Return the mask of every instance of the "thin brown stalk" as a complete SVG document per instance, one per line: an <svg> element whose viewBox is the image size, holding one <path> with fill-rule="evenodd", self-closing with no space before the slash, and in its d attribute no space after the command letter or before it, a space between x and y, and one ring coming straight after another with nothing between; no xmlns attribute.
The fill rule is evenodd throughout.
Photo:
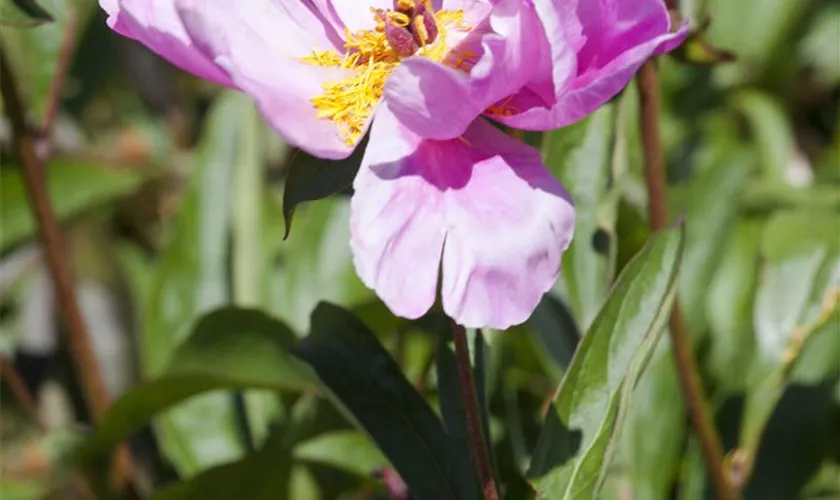
<svg viewBox="0 0 840 500"><path fill-rule="evenodd" d="M487 446L480 417L478 401L465 328L452 321L451 326L454 339L456 357L458 369L461 398L464 404L466 424L474 466L482 488L484 500L499 500L500 496L491 469Z"/></svg>
<svg viewBox="0 0 840 500"><path fill-rule="evenodd" d="M738 496L728 480L725 472L723 447L711 415L691 344L679 306L675 302L669 322L669 327L680 387L690 418L699 440L706 468L714 487L717 497L722 500L735 500ZM654 60L648 60L640 70L638 78L641 112L640 116L645 166L645 177L649 199L649 214L651 226L654 231L664 228L668 223L667 192L666 172L659 128L659 94L657 68Z"/></svg>
<svg viewBox="0 0 840 500"><path fill-rule="evenodd" d="M68 334L67 342L81 385L86 404L95 419L101 417L112 403L100 371L100 365L95 355L89 334L80 311L59 228L46 187L46 181L41 160L36 152L34 138L26 124L24 108L10 64L2 46L0 46L0 92L5 110L11 124L13 139L19 158L28 199L34 213L43 246L46 263L56 291L60 313ZM126 447L122 446L117 450L116 461L117 482L121 486L129 481L131 468L130 456Z"/></svg>

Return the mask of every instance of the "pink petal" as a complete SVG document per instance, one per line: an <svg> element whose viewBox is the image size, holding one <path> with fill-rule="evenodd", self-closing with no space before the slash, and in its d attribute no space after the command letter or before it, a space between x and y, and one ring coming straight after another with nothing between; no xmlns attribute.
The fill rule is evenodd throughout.
<svg viewBox="0 0 840 500"><path fill-rule="evenodd" d="M538 35L541 28L530 3L519 0L498 0L482 26L476 27L463 44L478 54L478 60L468 73L419 57L413 57L406 60L391 74L385 86L383 99L402 124L416 134L430 139L450 139L458 136L487 108L518 90L530 79L539 63L540 39Z"/></svg>
<svg viewBox="0 0 840 500"><path fill-rule="evenodd" d="M505 328L525 321L558 276L561 256L572 238L575 211L564 189L545 168L537 151L507 136L482 119L468 127L462 140L423 140L401 125L386 106L381 107L372 128L370 142L354 187L351 221L351 242L358 274L396 314L412 318L423 315L434 302L438 270L442 266L442 299L445 312L461 324L470 327Z"/></svg>
<svg viewBox="0 0 840 500"><path fill-rule="evenodd" d="M347 77L349 72L338 69L314 66L300 61L299 57L310 54L315 49L324 50L333 49L341 42L330 25L324 21L312 6L299 0L230 2L226 0L176 0L178 10L191 37L202 50L213 58L214 62L228 72L236 86L251 96L268 122L291 144L319 157L334 159L344 158L351 153L356 145L346 145L333 121L317 118L311 99L323 92L323 83L330 81L339 81Z"/></svg>
<svg viewBox="0 0 840 500"><path fill-rule="evenodd" d="M565 126L583 118L620 92L639 68L650 56L673 49L681 43L687 34L687 23L674 33L669 32L670 18L662 0L639 0L633 1L611 0L579 0L555 1L552 8L548 4L549 0L536 0L537 10L550 41L554 62L552 74L556 93L554 103L541 103L535 99L528 86L511 100L511 106L520 111L512 117L495 117L506 124L523 129L546 130ZM573 67L565 57L569 46L575 50L576 56ZM535 82L545 77L545 73L536 75ZM574 72L570 79L568 75L570 67Z"/></svg>
<svg viewBox="0 0 840 500"><path fill-rule="evenodd" d="M353 32L364 29L373 29L375 26L375 20L370 8L383 9L392 9L394 4L392 0L330 0L332 5L339 17L347 27Z"/></svg>
<svg viewBox="0 0 840 500"><path fill-rule="evenodd" d="M171 0L100 0L100 4L108 15L108 25L120 34L135 39L180 68L198 76L229 87L234 86L227 75L208 58L198 50L188 36Z"/></svg>

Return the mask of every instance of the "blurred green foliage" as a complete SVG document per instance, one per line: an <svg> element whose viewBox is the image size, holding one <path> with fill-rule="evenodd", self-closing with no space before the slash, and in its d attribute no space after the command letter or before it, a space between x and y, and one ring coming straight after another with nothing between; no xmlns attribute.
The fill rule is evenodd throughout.
<svg viewBox="0 0 840 500"><path fill-rule="evenodd" d="M437 308L416 322L394 318L355 275L348 243L349 188L361 156L332 164L289 148L266 127L247 98L182 74L135 43L111 33L93 0L2 0L2 41L24 93L32 124L42 123L65 41L73 48L53 128L40 146L52 154L46 170L49 193L63 225L85 315L117 402L101 422L90 425L65 350L57 347L53 292L44 270L7 125L0 126L0 342L4 355L14 356L46 416L47 432L28 422L9 391L3 391L0 436L4 443L0 489L5 498L38 498L78 487L68 471L85 469L92 484L104 485L102 462L116 443L131 436L136 494L143 498L262 498L302 500L399 498L394 469L418 499L475 499L480 486L472 473L446 320ZM677 58L660 59L663 99L661 122L671 185L669 207L678 226L652 236L648 228L635 83L597 113L568 128L527 137L572 195L578 214L575 240L564 256L562 277L528 322L507 332L470 332L479 397L496 475L505 499L572 498L699 500L713 495L684 409L663 321L673 300L681 304L734 479L748 500L814 500L840 497L840 16L834 0L694 0L681 5L698 27L708 11L712 24ZM736 60L718 64L718 51L733 52ZM78 446L54 438L62 433L75 435Z"/></svg>

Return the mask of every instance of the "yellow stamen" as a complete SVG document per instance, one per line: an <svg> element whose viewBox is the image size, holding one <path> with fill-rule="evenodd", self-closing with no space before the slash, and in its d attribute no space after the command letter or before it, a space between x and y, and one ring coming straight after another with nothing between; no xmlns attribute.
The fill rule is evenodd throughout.
<svg viewBox="0 0 840 500"><path fill-rule="evenodd" d="M423 16L417 16L414 18L413 25L414 29L420 38L421 41L420 46L426 46L429 39L429 34L427 29L426 29Z"/></svg>
<svg viewBox="0 0 840 500"><path fill-rule="evenodd" d="M318 117L331 120L338 125L341 135L347 145L352 146L362 135L368 119L382 95L387 78L403 59L390 45L384 31L384 22L390 22L404 28L413 22L403 13L371 9L378 25L375 30L346 31L345 53L342 55L335 51L316 51L302 58L303 62L316 66L331 67L352 71L348 77L338 82L328 82L323 85L324 92L311 100ZM438 28L438 34L431 44L426 44L429 35L420 16L414 18L413 28L424 43L417 54L458 69L464 69L464 63L475 56L472 54L459 54L455 51L449 51L446 42L446 30L467 31L472 28L464 23L464 11L458 10L435 12L435 18ZM413 9L416 5L413 0L398 0L397 7L401 10Z"/></svg>

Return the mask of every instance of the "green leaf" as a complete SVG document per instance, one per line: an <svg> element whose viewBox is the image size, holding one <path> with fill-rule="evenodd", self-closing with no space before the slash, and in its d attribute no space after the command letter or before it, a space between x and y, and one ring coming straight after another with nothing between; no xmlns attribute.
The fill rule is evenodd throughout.
<svg viewBox="0 0 840 500"><path fill-rule="evenodd" d="M570 312L562 301L550 294L546 294L541 300L531 317L529 321L538 345L537 349L549 355L545 356L547 368L555 382L559 382L564 372L567 368L578 345L581 335L575 322Z"/></svg>
<svg viewBox="0 0 840 500"><path fill-rule="evenodd" d="M824 87L829 88L840 83L840 44L836 43L838 36L838 26L840 26L840 4L825 3L824 7L812 18L811 24L805 36L801 41L799 50L801 61L815 70L817 78Z"/></svg>
<svg viewBox="0 0 840 500"><path fill-rule="evenodd" d="M267 271L272 263L266 254L267 246L263 242L263 237L270 238L271 234L263 235L263 210L266 205L264 184L266 148L262 139L268 134L254 104L248 103L239 134L239 143L234 180L234 188L232 208L232 268L233 302L242 307L271 306L267 291L270 281ZM280 403L272 392L250 391L243 395L249 430L255 444L259 444L267 437L271 421L276 420L280 412Z"/></svg>
<svg viewBox="0 0 840 500"><path fill-rule="evenodd" d="M678 283L678 296L683 308L686 326L693 336L697 337L706 330L706 318L704 308L694 306L702 303L707 296L709 288L733 231L738 213L738 194L742 189L754 160L753 155L730 140L712 146L720 149L710 166L694 177L688 190L676 202L677 214L684 211L686 219L686 239L683 264Z"/></svg>
<svg viewBox="0 0 840 500"><path fill-rule="evenodd" d="M374 295L359 279L354 267L349 242L349 199L336 197L302 207L296 214L297 229L282 245L276 258L279 262L278 269L274 270L271 279L271 297L269 307L280 318L288 322L294 329L302 334L306 330L309 316L317 304L322 301L329 301L345 307L354 307L374 299ZM266 214L267 236L279 239L279 219Z"/></svg>
<svg viewBox="0 0 840 500"><path fill-rule="evenodd" d="M789 35L794 31L813 0L742 0L735 2L724 0L709 0L704 11L712 13L714 17L709 30L709 36L712 43L735 52L737 56L737 66L730 69L751 72L778 58L778 50L783 49Z"/></svg>
<svg viewBox="0 0 840 500"><path fill-rule="evenodd" d="M72 158L57 158L50 161L45 168L46 183L55 214L59 220L66 220L117 198L128 195L139 187L143 181L143 177L135 173L120 171L103 165ZM27 197L21 170L6 164L0 172L0 225L1 229L0 250L4 250L33 236L37 228Z"/></svg>
<svg viewBox="0 0 840 500"><path fill-rule="evenodd" d="M239 133L248 117L251 104L245 96L231 92L223 94L212 107L196 155L189 184L171 226L172 238L164 249L157 264L141 319L142 333L139 347L142 370L146 376L157 376L167 364L171 355L200 315L229 301L228 245L230 234L231 181L239 150ZM237 459L245 451L237 430L236 414L229 393L219 392L204 395L187 402L158 417L154 427L164 453L182 477L190 476L206 467Z"/></svg>
<svg viewBox="0 0 840 500"><path fill-rule="evenodd" d="M643 373L635 390L633 405L628 410L622 445L634 500L656 500L670 497L670 491L678 476L680 461L685 439L685 412L682 394L680 390L672 351L669 343L662 341L658 347L647 370Z"/></svg>
<svg viewBox="0 0 840 500"><path fill-rule="evenodd" d="M346 159L338 161L329 161L313 157L301 151L297 151L291 159L284 188L283 201L283 214L286 226L285 237L289 236L291 229L293 216L296 208L302 203L319 200L341 192L350 187L359 168L366 141L362 142L356 148L353 154Z"/></svg>
<svg viewBox="0 0 840 500"><path fill-rule="evenodd" d="M331 466L364 477L370 477L376 471L390 465L380 450L373 445L368 437L356 431L336 431L317 436L298 445L294 449L293 455L296 459Z"/></svg>
<svg viewBox="0 0 840 500"><path fill-rule="evenodd" d="M614 262L614 245L615 204L606 195L609 188L615 137L616 117L615 106L607 104L588 118L573 125L547 133L543 140L543 154L545 162L568 190L575 205L576 213L575 237L563 258L561 278L568 294L570 306L580 325L586 329L605 300L612 277Z"/></svg>
<svg viewBox="0 0 840 500"><path fill-rule="evenodd" d="M35 123L39 123L43 120L50 94L50 88L55 77L64 42L70 28L70 40L76 42L91 15L98 7L96 3L89 0L36 0L5 0L0 0L0 10L2 14L3 47L18 83L18 88ZM44 17L34 18L19 7L24 7L34 13L40 5L53 22L45 23ZM31 29L17 29L12 26L25 27L34 27ZM70 89L71 85L65 85L65 89Z"/></svg>
<svg viewBox="0 0 840 500"><path fill-rule="evenodd" d="M438 417L405 377L392 358L363 323L350 313L336 306L321 303L313 313L311 332L298 349L297 354L313 367L322 381L340 403L372 438L387 457L418 500L471 499L463 494L470 489L469 482L463 475L454 442L448 438Z"/></svg>
<svg viewBox="0 0 840 500"><path fill-rule="evenodd" d="M291 459L280 435L272 435L260 450L232 463L211 468L202 472L190 480L159 489L151 496L152 500L210 500L214 499L225 500L232 498L244 498L256 500L284 500L289 498L289 482L291 471Z"/></svg>
<svg viewBox="0 0 840 500"><path fill-rule="evenodd" d="M730 244L725 248L706 298L706 314L708 318L712 340L710 348L708 368L723 391L743 392L746 388L749 365L754 347L753 313L760 260L761 223L753 220L742 220L738 224Z"/></svg>
<svg viewBox="0 0 840 500"><path fill-rule="evenodd" d="M230 389L309 390L315 390L315 377L307 367L289 353L297 342L295 335L283 324L257 311L243 309L227 308L206 315L198 323L194 331L182 345L176 349L169 364L156 378L139 384L123 395L102 418L93 434L83 448L82 455L86 458L107 452L111 447L165 410L196 395L219 389ZM231 397L220 393L219 397Z"/></svg>
<svg viewBox="0 0 840 500"><path fill-rule="evenodd" d="M3 14L0 20L0 24L26 26L34 26L46 22L52 22L53 18L51 14L34 0L2 0L0 3L0 10Z"/></svg>
<svg viewBox="0 0 840 500"><path fill-rule="evenodd" d="M767 178L780 181L785 180L796 150L794 134L792 126L781 103L769 95L755 91L743 91L735 97L735 106L744 114L750 127L759 157L760 165Z"/></svg>
<svg viewBox="0 0 840 500"><path fill-rule="evenodd" d="M610 295L587 333L583 338L555 397L553 407L548 413L527 475L541 498L560 499L595 497L604 479L633 390L658 340L674 297L676 278L683 246L683 228L674 228L653 235L641 253L630 262L619 277Z"/></svg>
<svg viewBox="0 0 840 500"><path fill-rule="evenodd" d="M840 260L840 243L835 236L836 215L810 212L780 212L769 220L765 226L761 247L766 263L759 282L754 315L756 338L755 356L751 366L750 387L745 403L739 445L741 452L735 466L749 471L752 467L758 447L767 424L782 396L791 376L791 372L803 350L812 339L821 339L823 327L835 329L838 319L837 310L840 305L840 278L837 274L837 264ZM823 366L832 371L834 363L829 362Z"/></svg>

